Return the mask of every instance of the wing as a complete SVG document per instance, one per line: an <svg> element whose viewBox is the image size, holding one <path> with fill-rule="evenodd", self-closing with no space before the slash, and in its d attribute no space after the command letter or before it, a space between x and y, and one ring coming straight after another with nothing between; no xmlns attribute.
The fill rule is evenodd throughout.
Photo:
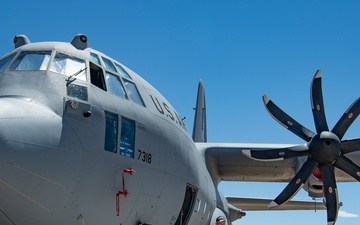
<svg viewBox="0 0 360 225"><path fill-rule="evenodd" d="M268 205L274 200L270 199L258 199L250 198L230 197L226 197L228 203L236 207L245 211L252 211L273 210L322 210L326 209L326 207L322 201L318 202L294 201L290 201L275 208L269 208Z"/></svg>
<svg viewBox="0 0 360 225"><path fill-rule="evenodd" d="M259 144L213 143L196 143L198 149L204 153L207 166L215 184L221 181L242 181L277 182L290 182L296 174L298 168L302 166L303 158L305 157L294 157L286 158L286 156L281 156L283 152L287 153L293 151L302 152L301 145L281 144ZM256 152L254 151L269 152L270 155L275 151L279 152L280 157L275 160L256 160L249 155L248 152ZM337 182L352 182L356 180L350 176L337 168L335 172ZM347 154L348 158L355 163L360 164L360 156L359 152L354 152Z"/></svg>
<svg viewBox="0 0 360 225"><path fill-rule="evenodd" d="M291 147L294 145L283 145L261 144L238 144L216 143L196 143L197 147L201 150L205 152L205 158L208 169L215 183L222 181L251 181L274 182L285 182L290 181L295 174L296 164L297 160L293 158L284 160L262 161L255 160L245 155L243 151L259 150L264 151L282 148Z"/></svg>

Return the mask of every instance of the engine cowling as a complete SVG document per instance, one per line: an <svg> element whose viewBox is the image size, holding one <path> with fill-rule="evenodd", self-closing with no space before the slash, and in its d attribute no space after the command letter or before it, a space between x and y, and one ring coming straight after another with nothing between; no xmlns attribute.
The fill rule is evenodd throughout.
<svg viewBox="0 0 360 225"><path fill-rule="evenodd" d="M323 184L321 175L320 171L318 167L316 167L316 168L305 183L303 187L304 190L307 191L309 196L313 198L320 198L324 197L323 190ZM296 168L296 173L298 172L305 162L307 158L308 157L300 157L299 156L298 161Z"/></svg>

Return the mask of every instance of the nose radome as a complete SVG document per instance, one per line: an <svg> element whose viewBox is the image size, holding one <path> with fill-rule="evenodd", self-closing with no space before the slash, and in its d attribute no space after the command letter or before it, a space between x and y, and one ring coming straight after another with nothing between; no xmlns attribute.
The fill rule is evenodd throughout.
<svg viewBox="0 0 360 225"><path fill-rule="evenodd" d="M31 98L19 96L2 96L0 99L0 140L6 142L13 142L56 147L59 143L61 137L62 125L62 119L52 111L46 107L33 101Z"/></svg>
<svg viewBox="0 0 360 225"><path fill-rule="evenodd" d="M70 201L76 187L82 164L83 145L69 123L66 122L49 108L27 97L15 96L0 96L0 207L4 215L15 224L28 224L23 219L31 221L31 224L44 224L44 221L56 221L61 219L61 213ZM6 214L6 212L12 212L12 214ZM70 224L65 221L64 224Z"/></svg>

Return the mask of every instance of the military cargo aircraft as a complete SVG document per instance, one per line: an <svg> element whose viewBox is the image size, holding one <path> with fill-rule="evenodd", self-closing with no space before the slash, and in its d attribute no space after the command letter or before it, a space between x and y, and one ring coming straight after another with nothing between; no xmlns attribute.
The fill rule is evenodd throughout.
<svg viewBox="0 0 360 225"><path fill-rule="evenodd" d="M193 131L190 135L181 117L173 107L155 88L126 66L104 54L89 47L87 37L83 35L76 35L70 43L58 42L45 42L33 43L24 35L19 35L14 38L15 49L0 58L0 224L23 225L96 225L100 224L117 225L214 225L217 221L228 224L244 216L247 210L294 210L327 209L328 224L335 224L340 205L337 194L336 182L360 181L359 155L360 139L341 140L346 131L359 114L360 108L359 98L353 103L330 132L327 126L324 110L321 86L321 71L316 72L311 87L311 103L317 132L307 129L284 112L267 97L263 97L266 109L278 122L304 140L305 144L298 145L272 144L249 144L207 143L205 90L200 80L198 91ZM217 188L220 181L290 182L275 200L223 196ZM313 197L325 199L324 203L294 201L290 199L303 187Z"/></svg>

